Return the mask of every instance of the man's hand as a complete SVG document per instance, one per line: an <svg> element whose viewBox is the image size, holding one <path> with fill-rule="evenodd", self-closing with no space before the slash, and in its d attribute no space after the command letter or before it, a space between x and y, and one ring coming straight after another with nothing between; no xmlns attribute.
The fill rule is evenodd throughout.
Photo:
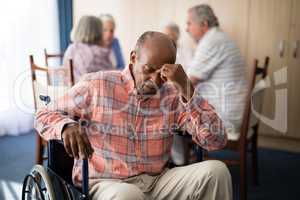
<svg viewBox="0 0 300 200"><path fill-rule="evenodd" d="M161 69L161 78L165 81L170 81L175 83L178 84L181 90L181 95L186 99L184 100L189 101L193 95L194 93L194 88L191 82L187 76L183 68L180 64L165 64Z"/></svg>
<svg viewBox="0 0 300 200"><path fill-rule="evenodd" d="M83 159L91 157L94 151L89 141L84 128L76 124L72 124L72 125L65 127L63 133L62 132L62 137L64 144L65 149L69 156L78 159Z"/></svg>

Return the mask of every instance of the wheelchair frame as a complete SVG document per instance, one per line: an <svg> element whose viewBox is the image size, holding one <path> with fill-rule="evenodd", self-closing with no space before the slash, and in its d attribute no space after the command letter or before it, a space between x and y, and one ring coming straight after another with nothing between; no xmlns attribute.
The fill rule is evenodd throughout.
<svg viewBox="0 0 300 200"><path fill-rule="evenodd" d="M73 200L89 200L88 191L88 160L84 159L82 162L82 188L78 188L73 185L72 180L72 170L74 161L73 158L69 157L64 148L63 143L59 140L49 140L48 143L48 157L47 168L40 165L35 165L32 169L30 173L26 175L23 182L22 195L22 200L39 199L44 200L48 199L53 200L66 200L64 199Z"/></svg>

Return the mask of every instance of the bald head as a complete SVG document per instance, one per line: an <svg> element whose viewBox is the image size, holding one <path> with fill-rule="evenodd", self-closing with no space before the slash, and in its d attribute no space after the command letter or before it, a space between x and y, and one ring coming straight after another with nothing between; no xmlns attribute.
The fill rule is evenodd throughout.
<svg viewBox="0 0 300 200"><path fill-rule="evenodd" d="M176 45L173 40L170 39L166 34L159 32L151 31L147 31L140 36L137 41L135 48L138 57L139 57L144 53L146 53L145 50L149 53L149 50L151 54L155 54L157 53L170 59L166 62L171 64L175 63L176 57Z"/></svg>
<svg viewBox="0 0 300 200"><path fill-rule="evenodd" d="M151 95L156 93L158 88L162 86L163 80L161 79L160 70L164 64L174 64L176 59L176 48L175 44L165 33L149 31L142 34L137 41L134 51L131 52L130 57L130 63L129 67L132 73L138 93Z"/></svg>

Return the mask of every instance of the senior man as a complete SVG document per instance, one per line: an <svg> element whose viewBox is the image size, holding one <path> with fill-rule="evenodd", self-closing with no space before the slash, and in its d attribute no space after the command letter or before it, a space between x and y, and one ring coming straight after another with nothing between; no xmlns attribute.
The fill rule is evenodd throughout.
<svg viewBox="0 0 300 200"><path fill-rule="evenodd" d="M221 120L206 100L196 93L181 65L174 64L176 57L176 46L165 34L157 32L145 32L138 40L134 49L130 55L130 65L123 71L99 72L87 75L78 83L60 100L37 112L34 126L45 140L54 139L63 139L66 151L75 158L73 173L73 180L76 185L81 185L81 158L89 157L89 177L90 195L92 199L121 199L125 200L146 199L219 199L226 200L232 198L231 176L226 166L221 161L206 161L187 166L168 169L167 165L173 140L173 132L178 129L188 130L197 144L208 150L219 149L226 145L227 137ZM73 120L74 116L79 117L80 124Z"/></svg>
<svg viewBox="0 0 300 200"><path fill-rule="evenodd" d="M229 138L237 138L240 130L244 108L247 89L246 70L246 66L239 49L233 40L231 40L227 34L221 30L218 19L210 6L205 4L192 7L188 10L187 31L193 39L198 43L192 59L189 65L185 66L186 71L189 78L192 82L196 91L200 93L214 107L224 123ZM172 150L172 154L173 162L177 165L183 165L187 159L192 162L193 158L185 158L185 155L189 155L190 150L186 140L179 136L175 136L175 141Z"/></svg>
<svg viewBox="0 0 300 200"><path fill-rule="evenodd" d="M195 86L197 91L213 105L223 121L229 135L238 133L241 125L245 101L245 97L247 92L246 65L238 47L220 27L218 19L209 5L203 4L190 8L188 12L187 31L198 44L193 58L187 72L188 76Z"/></svg>

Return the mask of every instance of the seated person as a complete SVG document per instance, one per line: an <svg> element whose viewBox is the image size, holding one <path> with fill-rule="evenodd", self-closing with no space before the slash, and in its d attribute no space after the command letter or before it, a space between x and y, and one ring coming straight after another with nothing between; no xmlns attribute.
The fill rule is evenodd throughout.
<svg viewBox="0 0 300 200"><path fill-rule="evenodd" d="M163 32L169 36L175 43L177 48L176 62L174 63L179 64L180 64L184 67L188 67L193 57L193 49L190 47L189 49L188 46L181 42L181 43L179 42L180 34L180 29L178 25L176 23L172 22L169 22L165 24L163 28ZM187 70L186 68L185 71Z"/></svg>
<svg viewBox="0 0 300 200"><path fill-rule="evenodd" d="M115 68L120 70L124 68L125 66L124 59L122 53L122 52L119 41L115 36L114 38L115 27L116 29L116 24L114 19L112 15L108 14L103 14L99 16L103 24L103 35L104 45L111 50L110 52L110 56L109 56L112 63Z"/></svg>
<svg viewBox="0 0 300 200"><path fill-rule="evenodd" d="M109 49L104 47L104 43L102 39L102 23L97 17L91 16L82 16L77 25L72 31L71 35L71 39L73 43L69 45L64 55L63 62L65 67L69 65L69 59L73 59L74 72L74 76L75 82L78 82L81 76L87 73L95 72L103 70L112 70L112 64L109 58Z"/></svg>
<svg viewBox="0 0 300 200"><path fill-rule="evenodd" d="M163 33L148 31L140 36L134 49L130 54L130 65L122 71L103 71L86 75L66 95L56 102L50 104L36 113L35 128L45 140L54 139L62 139L66 150L70 156L75 158L73 173L73 183L78 186L82 184L81 167L82 159L89 157L89 183L90 195L92 199L199 199L232 199L232 186L230 173L225 165L219 161L206 161L183 167L167 168L175 129L186 130L192 135L195 142L202 147L208 150L215 150L224 147L227 141L227 135L220 119L211 105L204 99L196 93L182 66L175 63L176 55L176 48L173 42ZM80 118L79 122L72 119L76 116Z"/></svg>
<svg viewBox="0 0 300 200"><path fill-rule="evenodd" d="M188 76L193 83L199 93L210 102L220 116L229 136L239 133L241 126L247 91L246 65L238 47L234 41L220 28L219 21L212 8L209 5L203 4L190 8L188 12L187 30L191 36L198 44L194 56L187 71Z"/></svg>

